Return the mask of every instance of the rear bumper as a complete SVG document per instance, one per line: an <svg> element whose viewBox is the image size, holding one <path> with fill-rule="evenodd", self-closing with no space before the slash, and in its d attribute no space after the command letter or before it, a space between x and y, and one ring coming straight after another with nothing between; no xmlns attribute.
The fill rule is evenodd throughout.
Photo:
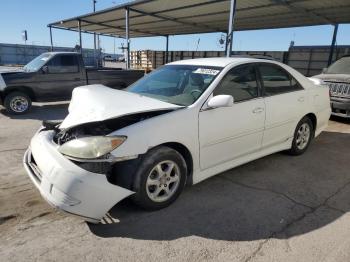
<svg viewBox="0 0 350 262"><path fill-rule="evenodd" d="M44 199L53 206L63 211L81 217L88 222L98 223L108 210L121 200L134 193L131 191L109 183L105 175L90 172L83 169L73 163L58 152L56 144L52 140L54 131L43 131L37 133L33 138L30 145L24 156L24 166L31 180L39 190Z"/></svg>
<svg viewBox="0 0 350 262"><path fill-rule="evenodd" d="M334 115L346 118L350 118L350 98L336 98L332 97L331 99L332 115Z"/></svg>

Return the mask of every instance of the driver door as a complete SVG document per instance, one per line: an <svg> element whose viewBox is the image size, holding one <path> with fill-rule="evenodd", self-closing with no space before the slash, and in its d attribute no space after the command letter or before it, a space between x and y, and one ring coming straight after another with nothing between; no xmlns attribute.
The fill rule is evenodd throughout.
<svg viewBox="0 0 350 262"><path fill-rule="evenodd" d="M72 92L74 88L79 86L86 85L86 82L84 73L79 67L78 56L74 54L57 54L44 65L47 67L47 72L44 73L40 72L40 76L38 76L37 84L36 82L38 92L43 99L43 100L50 101L66 99L70 99Z"/></svg>
<svg viewBox="0 0 350 262"><path fill-rule="evenodd" d="M265 114L265 104L263 99L261 93L256 71L254 64L247 64L232 68L224 77L214 91L212 95L232 95L234 99L234 106L228 107L201 110L199 114L199 131L200 153L200 166L202 170L224 163L257 151L261 149L264 128Z"/></svg>

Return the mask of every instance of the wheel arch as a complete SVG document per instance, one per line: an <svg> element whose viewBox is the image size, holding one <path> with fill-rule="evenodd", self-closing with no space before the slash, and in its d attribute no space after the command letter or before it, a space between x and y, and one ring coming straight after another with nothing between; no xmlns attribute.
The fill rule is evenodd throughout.
<svg viewBox="0 0 350 262"><path fill-rule="evenodd" d="M175 150L180 153L183 157L186 163L188 170L186 185L192 185L193 183L193 160L192 155L189 149L184 145L180 143L176 142L169 142L158 145L156 146L166 146Z"/></svg>
<svg viewBox="0 0 350 262"><path fill-rule="evenodd" d="M13 87L9 87L4 90L3 95L3 100L9 94L13 92L22 92L29 96L32 101L35 101L36 99L35 93L34 92L31 88L24 86L15 86Z"/></svg>
<svg viewBox="0 0 350 262"><path fill-rule="evenodd" d="M118 186L131 190L133 190L133 185L135 177L138 167L143 159L143 156L147 154L149 150L146 153L140 154L138 158L114 163L111 171L107 176L107 180L111 183ZM188 169L188 172L186 181L186 185L193 185L193 160L192 155L187 147L182 144L178 142L167 142L160 144L156 145L148 149L153 149L158 147L165 146L170 148L176 151L181 154L185 161Z"/></svg>
<svg viewBox="0 0 350 262"><path fill-rule="evenodd" d="M315 114L313 113L309 113L307 114L302 118L307 117L311 120L311 121L313 125L313 128L314 134L317 128L317 118Z"/></svg>

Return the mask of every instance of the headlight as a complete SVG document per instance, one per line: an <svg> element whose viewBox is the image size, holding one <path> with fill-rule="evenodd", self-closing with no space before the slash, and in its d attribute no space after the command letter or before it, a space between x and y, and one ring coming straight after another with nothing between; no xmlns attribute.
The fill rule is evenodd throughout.
<svg viewBox="0 0 350 262"><path fill-rule="evenodd" d="M98 158L112 151L123 143L127 138L123 136L116 136L112 137L104 136L90 136L92 137L87 137L75 139L68 142L59 147L58 151L65 155L77 158L87 159L91 159Z"/></svg>
<svg viewBox="0 0 350 262"><path fill-rule="evenodd" d="M308 79L312 81L315 85L326 85L326 83L322 80L317 78L309 77Z"/></svg>

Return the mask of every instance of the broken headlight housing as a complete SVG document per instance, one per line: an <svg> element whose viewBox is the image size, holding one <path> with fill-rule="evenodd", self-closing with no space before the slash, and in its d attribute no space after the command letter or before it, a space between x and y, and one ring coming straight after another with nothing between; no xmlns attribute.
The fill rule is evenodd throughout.
<svg viewBox="0 0 350 262"><path fill-rule="evenodd" d="M94 159L99 158L109 153L118 147L126 140L126 136L90 136L88 137L79 138L71 140L65 143L58 148L59 152L63 154L74 158L85 159Z"/></svg>

